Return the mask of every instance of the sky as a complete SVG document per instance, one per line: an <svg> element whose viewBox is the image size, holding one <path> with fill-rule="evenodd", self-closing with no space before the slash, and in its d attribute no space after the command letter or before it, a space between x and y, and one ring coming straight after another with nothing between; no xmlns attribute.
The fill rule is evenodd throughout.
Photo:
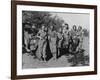
<svg viewBox="0 0 100 80"><path fill-rule="evenodd" d="M83 27L84 28L88 29L89 31L90 26L89 22L90 24L89 15L90 14L84 14L80 13L82 14L78 13L52 13L51 12L52 16L56 16L55 15L62 19L67 23L68 23L71 28L73 25L79 26L79 25Z"/></svg>

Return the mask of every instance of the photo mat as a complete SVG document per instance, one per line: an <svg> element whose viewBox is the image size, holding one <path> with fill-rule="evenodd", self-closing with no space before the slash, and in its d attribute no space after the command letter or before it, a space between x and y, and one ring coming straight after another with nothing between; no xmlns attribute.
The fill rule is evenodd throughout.
<svg viewBox="0 0 100 80"><path fill-rule="evenodd" d="M40 6L23 6L19 5L17 6L18 20L18 27L20 26L17 31L21 30L19 31L21 32L16 32L20 35L20 38L18 42L21 42L18 44L21 44L19 48L18 46L18 51L20 51L20 52L17 54L21 56L19 58L18 56L17 62L21 61L20 62L18 66L19 73L19 75L21 70L21 73L25 74L25 72L28 73L32 70L36 71L36 75L37 73L38 75L37 71L41 73L45 73L41 70L44 70L49 73L52 73L53 71L59 73L59 72L63 72L65 68L68 72L80 71L93 70L94 70L94 51L94 25L94 19L93 14L94 16L94 10L88 9L80 9L74 8L76 9L70 8L66 8L48 7L41 7L40 9ZM35 25L35 22L34 24L32 23L36 20L29 15L35 15L35 18L39 14L40 17L39 18L45 14L45 16L48 12L51 16L49 17L62 19L62 24L60 24L57 27L57 23L56 26L55 24L56 28L54 31L56 31L58 34L58 30L57 30L59 26L60 25L60 27L66 24L68 24L69 28L69 32L70 31L73 29L73 25L76 25L77 27L76 26L77 30L79 26L82 26L84 32L84 28L87 31L88 37L84 37L87 38L84 44L84 49L86 52L86 57L82 57L85 58L87 58L82 60L82 58L80 54L78 55L77 56L79 56L81 60L80 61L72 62L76 60L77 59L73 59L76 57L76 55L70 54L66 54L66 48L59 58L58 59L56 55L56 60L52 60L53 58L53 53L50 53L52 57L45 61L43 59L43 53L41 53L41 60L39 60L38 56L31 56L31 54L35 54L27 51L25 53L21 50L26 50L24 49L23 48L24 37L24 33L25 33L23 28L21 27L24 25L26 25L26 27L30 27L30 26L34 28L34 26L38 25L39 28L38 28L37 32L38 34L40 28L41 31L41 25L42 26L48 26L48 28L50 28L49 26L53 26L50 24L53 24L54 26L52 19L51 22L50 22L46 20L43 22L47 21L45 25L45 23L42 24L40 21L40 25L36 24L39 22L37 20ZM26 24L23 24L23 23L25 19L25 12L28 15L26 19ZM50 48L50 44L53 44L48 41L49 47L48 49L51 51L51 48L55 45L51 45L52 47ZM69 63L67 62L69 57L72 57L70 58L74 60L70 62ZM43 42L46 42L44 51L47 47L47 42L46 40ZM29 30L29 34L30 34L36 31L33 31ZM84 64L84 60L86 60L86 64ZM79 62L78 65L74 64L75 63L76 63ZM58 71L59 67L61 70L62 71ZM41 21L43 21L42 18ZM58 52L54 53L57 54L57 53ZM48 56L49 58L50 56L50 55ZM29 19L30 21L27 20ZM31 21L34 20L33 22ZM29 23L31 22L32 24ZM34 38L33 41L34 43ZM38 19L37 17L36 19ZM91 29L90 27L91 25ZM49 30L51 29L47 29ZM21 34L19 33L23 33ZM21 35L23 34L23 36ZM44 52L46 52L45 50ZM68 60L70 61L70 59ZM68 63L68 65L66 64ZM36 12L36 15L35 14ZM70 18L67 18L68 17ZM37 40L38 42L38 39ZM92 44L89 44L90 43ZM25 61L27 62L24 62Z"/></svg>

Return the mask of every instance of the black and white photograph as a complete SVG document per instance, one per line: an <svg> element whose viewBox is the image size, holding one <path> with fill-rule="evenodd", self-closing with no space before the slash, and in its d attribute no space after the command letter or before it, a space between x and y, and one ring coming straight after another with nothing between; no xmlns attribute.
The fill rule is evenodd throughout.
<svg viewBox="0 0 100 80"><path fill-rule="evenodd" d="M97 72L97 60L96 62L97 56L97 42L96 44L97 38L97 11L97 7L92 5L65 4L55 3L50 3L34 2L14 1L16 2L12 2L12 16L11 20L12 24L11 28L12 34L11 32L12 39L11 37L12 42L11 47L12 47L11 52L12 56L11 57L11 63L12 78L15 79L21 79L38 78L53 77L66 76L83 75L96 74Z"/></svg>
<svg viewBox="0 0 100 80"><path fill-rule="evenodd" d="M22 68L25 69L45 68L49 68L64 67L74 67L89 66L90 64L89 60L90 50L90 14L88 13L84 13L66 12L61 12L43 11L34 11L23 10L22 13Z"/></svg>

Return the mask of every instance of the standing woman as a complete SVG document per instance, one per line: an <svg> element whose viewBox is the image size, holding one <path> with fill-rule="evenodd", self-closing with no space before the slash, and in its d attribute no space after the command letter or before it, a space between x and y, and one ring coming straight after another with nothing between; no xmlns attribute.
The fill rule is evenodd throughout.
<svg viewBox="0 0 100 80"><path fill-rule="evenodd" d="M31 29L31 25L27 23L25 24L24 25L24 41L26 52L30 52L29 45L32 34L30 33L32 33Z"/></svg>
<svg viewBox="0 0 100 80"><path fill-rule="evenodd" d="M61 44L63 39L62 28L59 28L59 31L57 33L57 56L60 56L61 54Z"/></svg>
<svg viewBox="0 0 100 80"><path fill-rule="evenodd" d="M46 53L47 41L47 27L45 27L44 30L43 42L42 51L42 57L44 62L46 62L46 57L47 57Z"/></svg>
<svg viewBox="0 0 100 80"><path fill-rule="evenodd" d="M80 41L78 48L79 54L79 59L78 57L79 64L80 62L82 66L83 65L85 64L84 52L85 54L84 50L85 51L83 47L83 31L81 26L79 26L78 29L78 35L77 35ZM87 41L86 40L86 42L87 42ZM85 43L85 45L86 45L86 44Z"/></svg>
<svg viewBox="0 0 100 80"><path fill-rule="evenodd" d="M29 36L28 31L24 30L24 38L25 48L28 53L30 51L28 47L29 45Z"/></svg>
<svg viewBox="0 0 100 80"><path fill-rule="evenodd" d="M78 34L77 35L80 41L79 45L79 49L82 49L83 41L83 36L82 27L80 25L78 28Z"/></svg>
<svg viewBox="0 0 100 80"><path fill-rule="evenodd" d="M57 39L57 35L56 31L55 31L53 26L50 26L49 34L50 38L50 49L53 56L53 59L56 60L57 56L57 48L56 43Z"/></svg>
<svg viewBox="0 0 100 80"><path fill-rule="evenodd" d="M69 25L67 24L66 23L63 29L63 34L64 40L63 47L66 48L67 53L68 53L69 41Z"/></svg>
<svg viewBox="0 0 100 80"><path fill-rule="evenodd" d="M42 60L43 51L44 41L45 43L45 38L46 34L44 30L45 28L45 26L43 24L42 27L37 34L38 39L39 37L38 44L38 48L36 54L38 59L41 60Z"/></svg>

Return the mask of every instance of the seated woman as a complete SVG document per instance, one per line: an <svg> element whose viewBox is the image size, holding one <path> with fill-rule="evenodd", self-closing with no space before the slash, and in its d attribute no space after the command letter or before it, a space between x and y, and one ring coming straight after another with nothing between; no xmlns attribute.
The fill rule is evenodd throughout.
<svg viewBox="0 0 100 80"><path fill-rule="evenodd" d="M36 53L38 46L38 38L35 37L30 40L30 45L31 55L35 57L33 58L38 58L36 57Z"/></svg>

